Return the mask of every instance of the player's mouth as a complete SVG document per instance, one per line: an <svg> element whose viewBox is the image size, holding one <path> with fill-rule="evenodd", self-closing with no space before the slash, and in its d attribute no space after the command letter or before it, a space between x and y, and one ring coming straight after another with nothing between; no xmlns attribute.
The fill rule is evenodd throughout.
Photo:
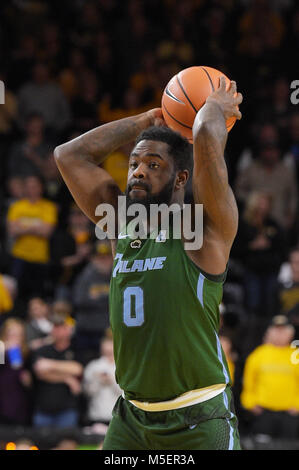
<svg viewBox="0 0 299 470"><path fill-rule="evenodd" d="M145 188L145 185L138 184L134 184L132 185L131 185L130 189L130 193L145 192L146 194L148 190L146 186Z"/></svg>
<svg viewBox="0 0 299 470"><path fill-rule="evenodd" d="M139 186L133 186L131 189L131 191L145 191L146 193L146 189Z"/></svg>

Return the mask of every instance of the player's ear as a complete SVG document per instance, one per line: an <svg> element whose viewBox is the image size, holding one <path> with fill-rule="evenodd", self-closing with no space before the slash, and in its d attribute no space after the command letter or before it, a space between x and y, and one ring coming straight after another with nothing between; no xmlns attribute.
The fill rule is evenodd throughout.
<svg viewBox="0 0 299 470"><path fill-rule="evenodd" d="M177 174L176 182L175 186L175 190L178 190L182 188L186 185L187 182L189 177L189 173L188 170L180 170Z"/></svg>

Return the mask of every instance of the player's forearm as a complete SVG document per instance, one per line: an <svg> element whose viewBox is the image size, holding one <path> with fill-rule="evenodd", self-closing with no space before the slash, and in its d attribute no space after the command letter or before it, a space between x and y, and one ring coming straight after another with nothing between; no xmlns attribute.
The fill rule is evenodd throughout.
<svg viewBox="0 0 299 470"><path fill-rule="evenodd" d="M136 116L126 118L108 123L94 129L66 143L59 146L55 149L55 154L56 160L66 158L69 156L80 158L88 161L97 165L101 163L107 156L120 147L134 141L141 131L152 124L148 113L143 113Z"/></svg>
<svg viewBox="0 0 299 470"><path fill-rule="evenodd" d="M197 148L199 150L196 155L196 163L200 163L201 165L209 164L223 158L228 132L227 133L226 123L223 112L218 104L213 102L208 102L199 111L196 116L193 127L193 136L194 144Z"/></svg>
<svg viewBox="0 0 299 470"><path fill-rule="evenodd" d="M223 112L217 103L211 102L204 105L197 115L193 126L194 154L193 189L194 197L196 203L202 203L207 222L209 226L215 228L225 242L231 243L235 236L238 222L238 212L234 196L228 181L228 176L226 164L224 158L224 152L227 139L227 133L226 124Z"/></svg>
<svg viewBox="0 0 299 470"><path fill-rule="evenodd" d="M225 120L222 110L216 103L206 103L198 113L195 120L193 128L194 150L194 173L193 178L195 190L198 194L200 201L205 204L207 210L213 209L217 200L224 197L229 189L227 170L224 158L224 153L227 137L227 132Z"/></svg>

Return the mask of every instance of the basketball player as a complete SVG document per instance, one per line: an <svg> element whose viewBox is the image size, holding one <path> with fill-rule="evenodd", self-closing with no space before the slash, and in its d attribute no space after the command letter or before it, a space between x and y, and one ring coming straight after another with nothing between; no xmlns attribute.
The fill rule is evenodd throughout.
<svg viewBox="0 0 299 470"><path fill-rule="evenodd" d="M193 190L194 202L203 204L204 216L203 246L200 250L186 251L182 239L169 238L160 242L153 238L140 239L135 245L122 231L113 242L114 262L110 291L110 317L113 333L117 380L125 395L117 400L104 444L103 450L155 450L240 449L239 438L228 369L218 336L219 320L219 309L230 251L237 230L238 216L235 200L228 182L224 153L227 138L226 119L231 117L242 118L238 106L243 100L233 80L228 91L223 76L218 87L208 98L196 116L193 128L193 160L188 141L166 127L159 109L103 125L55 149L55 157L59 170L78 205L87 216L96 223L95 209L101 203L109 203L114 206L117 218L117 197L122 194L111 176L98 166L107 156L119 147L135 140L135 146L130 156L126 194L128 203L137 202L147 205L152 202L183 204L185 187L193 165Z"/></svg>

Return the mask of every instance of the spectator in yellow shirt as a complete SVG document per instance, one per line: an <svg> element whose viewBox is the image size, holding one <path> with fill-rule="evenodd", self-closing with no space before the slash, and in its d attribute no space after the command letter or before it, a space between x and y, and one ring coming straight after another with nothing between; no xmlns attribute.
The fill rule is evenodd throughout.
<svg viewBox="0 0 299 470"><path fill-rule="evenodd" d="M57 222L57 209L55 204L48 200L42 197L43 189L42 183L38 176L30 176L25 178L25 198L15 202L10 206L7 217L7 227L9 236L12 238L12 247L11 251L12 259L12 275L17 279L19 287L19 296L27 298L33 294L44 295L44 286L47 275L47 264L49 260L49 239Z"/></svg>
<svg viewBox="0 0 299 470"><path fill-rule="evenodd" d="M243 389L240 397L242 406L251 412L253 420L252 433L257 434L266 434L274 437L294 439L298 437L299 393L299 365L292 361L294 350L290 345L294 337L294 327L288 323L288 318L282 315L274 316L265 334L264 343L256 348L246 359L243 378Z"/></svg>
<svg viewBox="0 0 299 470"><path fill-rule="evenodd" d="M14 300L16 296L17 292L17 285L16 280L11 277L6 275L0 274L0 314L6 314L11 312L14 306ZM1 319L0 322L1 324Z"/></svg>

